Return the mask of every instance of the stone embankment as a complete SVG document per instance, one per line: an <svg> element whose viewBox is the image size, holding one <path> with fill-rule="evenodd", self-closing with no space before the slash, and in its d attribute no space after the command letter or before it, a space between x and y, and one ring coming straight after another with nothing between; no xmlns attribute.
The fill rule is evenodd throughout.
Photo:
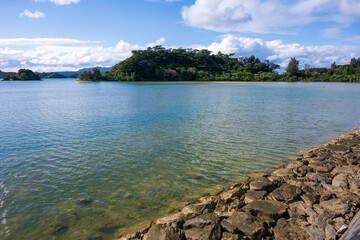
<svg viewBox="0 0 360 240"><path fill-rule="evenodd" d="M285 168L278 169L270 174L264 174L233 185L230 189L215 196L202 197L197 203L188 205L179 212L157 220L141 231L117 238L123 240L187 240L221 239L225 240L248 239L300 239L333 240L338 239L346 232L351 221L359 209L360 195L360 128L357 131L345 134L330 142L307 151L289 163Z"/></svg>

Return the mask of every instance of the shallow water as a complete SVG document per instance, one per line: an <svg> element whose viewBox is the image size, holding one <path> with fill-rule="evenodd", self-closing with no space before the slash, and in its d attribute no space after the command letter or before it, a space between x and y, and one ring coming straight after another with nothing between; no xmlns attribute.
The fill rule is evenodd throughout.
<svg viewBox="0 0 360 240"><path fill-rule="evenodd" d="M242 177L254 172L271 170L278 165L285 163L287 157L313 145L323 143L360 125L360 84L332 83L199 84L173 83L78 83L71 80L47 80L42 82L0 82L0 239L85 239L92 238L112 239L116 232L158 217L202 195L218 190L219 185L227 185ZM84 207L76 203L79 198L93 198L94 202Z"/></svg>

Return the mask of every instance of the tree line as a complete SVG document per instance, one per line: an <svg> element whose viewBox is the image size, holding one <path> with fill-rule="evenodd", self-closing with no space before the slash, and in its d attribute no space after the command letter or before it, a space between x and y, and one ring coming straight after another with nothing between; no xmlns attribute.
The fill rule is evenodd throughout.
<svg viewBox="0 0 360 240"><path fill-rule="evenodd" d="M42 77L40 73L34 72L32 70L26 69L21 69L14 75L7 74L3 76L3 81L26 81L41 80Z"/></svg>

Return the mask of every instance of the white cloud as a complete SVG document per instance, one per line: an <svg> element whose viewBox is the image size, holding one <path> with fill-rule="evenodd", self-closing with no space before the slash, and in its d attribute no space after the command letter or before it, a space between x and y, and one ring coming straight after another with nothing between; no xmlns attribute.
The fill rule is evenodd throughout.
<svg viewBox="0 0 360 240"><path fill-rule="evenodd" d="M81 2L79 1L81 0L33 0L36 2L44 2L48 1L55 4L56 5L67 5L75 3L74 4Z"/></svg>
<svg viewBox="0 0 360 240"><path fill-rule="evenodd" d="M315 22L325 22L333 24L352 24L360 14L360 0L296 0L292 1L278 0L196 0L194 4L183 8L182 13L182 17L185 23L191 26L221 32L236 31L236 32L267 33L293 33L296 29Z"/></svg>
<svg viewBox="0 0 360 240"><path fill-rule="evenodd" d="M45 18L45 14L42 12L37 10L33 12L32 12L28 10L24 10L21 14L20 12L20 16L22 17L37 18L35 19L40 18Z"/></svg>
<svg viewBox="0 0 360 240"><path fill-rule="evenodd" d="M81 68L97 66L109 67L131 56L131 51L141 49L165 43L165 39L161 38L155 42L142 45L129 43L122 40L112 47L105 47L98 44L95 45L91 42L72 39L43 39L39 38L36 42L34 39L12 39L8 42L16 42L19 44L0 44L0 66L2 71L16 71L20 68L29 68L39 72L50 71L77 70ZM262 59L267 59L284 67L287 65L291 57L296 57L302 66L306 63L311 65L311 67L329 67L332 62L336 62L339 64L348 64L351 58L360 56L360 45L348 45L336 46L330 45L316 46L304 46L297 43L287 44L279 40L266 41L259 38L250 38L233 35L225 35L218 41L214 42L207 46L192 46L192 48L203 49L208 49L213 52L234 53L238 56L247 56L254 55ZM24 50L23 47L29 47L30 41L35 43L30 49ZM0 43L7 43L6 39L0 39Z"/></svg>
<svg viewBox="0 0 360 240"><path fill-rule="evenodd" d="M331 63L336 62L339 64L345 64L349 63L350 59L356 57L360 56L360 46L349 45L337 46L330 45L316 46L303 46L299 44L286 44L279 40L265 41L259 38L249 38L232 35L225 35L220 42L215 42L208 46L203 46L201 47L206 48L215 53L219 51L226 53L234 53L238 56L247 56L254 55L262 59L267 59L279 64L283 67L287 66L290 58L295 57L299 60L302 65L307 63L314 67L329 67Z"/></svg>
<svg viewBox="0 0 360 240"><path fill-rule="evenodd" d="M14 39L6 38L0 38L0 45L8 45L6 46L13 45L22 45L20 46L29 45L47 45L66 44L78 44L91 43L88 41L82 41L74 39L64 38L12 38Z"/></svg>
<svg viewBox="0 0 360 240"><path fill-rule="evenodd" d="M133 44L120 40L117 45L113 47L106 47L98 45L94 46L86 44L90 42L71 39L58 39L38 38L36 42L34 39L12 39L8 42L16 42L20 44L8 44L16 47L30 44L30 42L34 41L34 47L27 50L12 49L7 46L2 49L0 43L0 65L3 71L16 71L20 68L29 68L35 71L50 71L77 70L81 68L97 66L102 66L107 67L112 66L120 61L130 57L132 50L143 49L164 43L165 39L161 38L155 42L143 45ZM6 39L0 39L3 43L7 42ZM77 45L82 42L82 45Z"/></svg>

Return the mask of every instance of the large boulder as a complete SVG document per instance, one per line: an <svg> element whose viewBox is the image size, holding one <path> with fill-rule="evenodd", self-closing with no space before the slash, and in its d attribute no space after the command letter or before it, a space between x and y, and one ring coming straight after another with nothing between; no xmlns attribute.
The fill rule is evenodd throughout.
<svg viewBox="0 0 360 240"><path fill-rule="evenodd" d="M247 213L243 212L235 212L226 220L222 220L222 226L226 231L234 234L235 233L241 233L250 238L251 239L255 239L255 240L259 239L265 235L266 235L267 231L264 222L257 218Z"/></svg>
<svg viewBox="0 0 360 240"><path fill-rule="evenodd" d="M250 203L244 207L242 209L247 212L251 213L253 215L263 215L269 217L273 219L277 219L281 217L286 213L288 206L287 204L281 202L265 200L258 200Z"/></svg>
<svg viewBox="0 0 360 240"><path fill-rule="evenodd" d="M279 201L289 203L293 202L299 199L299 197L302 191L301 190L301 189L295 186L287 184L283 184L278 188L271 192L267 198L267 199L275 201Z"/></svg>
<svg viewBox="0 0 360 240"><path fill-rule="evenodd" d="M342 216L349 212L350 210L347 204L342 202L340 199L331 199L331 200L320 202L320 207L326 210L330 213L335 217Z"/></svg>
<svg viewBox="0 0 360 240"><path fill-rule="evenodd" d="M252 190L248 191L245 195L245 197L244 200L245 204L247 204L253 201L258 200L263 200L265 196L268 193L265 191L253 191Z"/></svg>
<svg viewBox="0 0 360 240"><path fill-rule="evenodd" d="M143 240L180 240L182 239L180 234L175 231L171 226L161 225L160 225L157 224L152 227L149 230L144 236Z"/></svg>
<svg viewBox="0 0 360 240"><path fill-rule="evenodd" d="M250 190L261 190L272 191L275 187L275 186L272 181L271 181L266 177L260 177L255 179L250 182Z"/></svg>

